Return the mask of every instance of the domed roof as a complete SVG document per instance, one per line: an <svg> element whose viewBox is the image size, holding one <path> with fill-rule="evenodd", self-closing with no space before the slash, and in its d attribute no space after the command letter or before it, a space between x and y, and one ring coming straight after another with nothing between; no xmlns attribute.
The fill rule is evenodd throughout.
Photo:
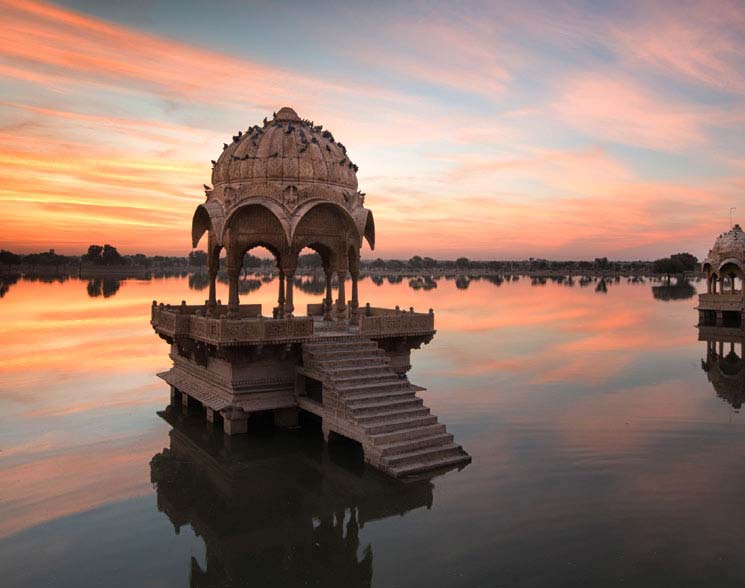
<svg viewBox="0 0 745 588"><path fill-rule="evenodd" d="M244 196L281 196L282 189L292 184L298 190L313 185L321 187L314 190L313 196L324 198L324 188L330 190L331 199L338 200L340 191L356 192L358 184L356 175L357 167L349 158L343 144L336 141L333 135L321 126L300 118L292 108L284 107L274 114L271 120L264 119L263 125L255 125L233 136L231 142L225 144L223 151L213 167L212 181L216 198L221 196L221 188L241 189Z"/></svg>
<svg viewBox="0 0 745 588"><path fill-rule="evenodd" d="M732 229L720 235L707 256L707 260L714 265L718 265L728 259L734 259L740 261L745 261L745 233L738 223Z"/></svg>

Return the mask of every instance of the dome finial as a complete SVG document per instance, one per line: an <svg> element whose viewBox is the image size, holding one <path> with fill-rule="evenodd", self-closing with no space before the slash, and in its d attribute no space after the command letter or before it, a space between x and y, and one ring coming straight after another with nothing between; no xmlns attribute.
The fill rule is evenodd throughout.
<svg viewBox="0 0 745 588"><path fill-rule="evenodd" d="M283 107L275 114L274 119L277 121L287 121L298 122L301 120L295 111L295 110L289 107Z"/></svg>

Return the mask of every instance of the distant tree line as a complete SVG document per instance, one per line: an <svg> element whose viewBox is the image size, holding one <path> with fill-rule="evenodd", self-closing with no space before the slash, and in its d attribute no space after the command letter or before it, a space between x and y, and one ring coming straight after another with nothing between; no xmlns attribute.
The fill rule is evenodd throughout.
<svg viewBox="0 0 745 588"><path fill-rule="evenodd" d="M456 271L480 270L498 272L543 271L564 271L571 272L594 271L640 273L653 273L670 276L695 271L698 266L698 259L689 253L680 253L653 261L612 261L605 257L588 260L551 260L536 258L515 261L473 260L463 257L452 260L439 260L431 257L415 255L408 260L392 259L361 260L361 269L393 272L418 271L432 269ZM199 250L190 251L186 256L148 256L141 253L122 256L112 244L91 245L83 256L68 256L56 254L54 248L42 253L20 254L0 249L0 267L10 270L15 266L60 266L79 265L113 268L206 268L209 262L206 252ZM246 252L243 262L244 269L272 270L276 265L274 258L261 258ZM297 264L299 268L313 269L322 267L322 259L318 253L300 255ZM224 267L225 259L221 258L220 265Z"/></svg>
<svg viewBox="0 0 745 588"><path fill-rule="evenodd" d="M439 260L429 257L415 255L407 261L394 259L384 260L380 258L373 260L362 260L362 267L377 270L402 271L429 269L452 270L484 270L506 272L551 270L566 271L598 270L624 272L651 271L652 261L611 261L606 257L596 258L592 261L586 260L571 261L530 258L526 260L510 261L497 261L471 260L465 257L460 257L454 260Z"/></svg>

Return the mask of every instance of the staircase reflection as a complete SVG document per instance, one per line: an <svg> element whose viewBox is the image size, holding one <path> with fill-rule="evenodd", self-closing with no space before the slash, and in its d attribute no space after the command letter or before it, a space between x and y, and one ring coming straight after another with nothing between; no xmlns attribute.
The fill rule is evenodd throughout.
<svg viewBox="0 0 745 588"><path fill-rule="evenodd" d="M745 331L740 328L701 326L699 330L699 340L706 342L706 358L702 360L702 368L707 374L707 378L714 388L718 396L728 402L734 408L739 410L745 400L745 359L743 355L743 348L745 344Z"/></svg>
<svg viewBox="0 0 745 588"><path fill-rule="evenodd" d="M177 534L183 525L189 525L206 546L206 561L204 568L194 557L191 562L190 585L195 588L218 586L334 586L355 587L370 586L373 572L372 545L360 546L359 532L368 522L403 514L411 510L433 505L433 485L431 481L402 484L361 463L351 447L324 444L321 432L307 427L288 433L274 434L270 431L232 437L204 429L204 419L184 416L177 407L170 406L159 415L172 425L169 446L151 460L151 480L157 489L158 509L168 516Z"/></svg>

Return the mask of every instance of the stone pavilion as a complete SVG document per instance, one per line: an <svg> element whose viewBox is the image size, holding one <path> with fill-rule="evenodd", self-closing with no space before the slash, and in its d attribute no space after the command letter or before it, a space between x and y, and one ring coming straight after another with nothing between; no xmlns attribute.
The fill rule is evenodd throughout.
<svg viewBox="0 0 745 588"><path fill-rule="evenodd" d="M699 295L699 325L736 328L742 329L745 325L745 297L743 285L745 278L745 234L739 224L735 224L731 229L718 237L703 263L702 267L707 283L707 292Z"/></svg>
<svg viewBox="0 0 745 588"><path fill-rule="evenodd" d="M197 404L204 408L208 422L220 421L227 436L245 432L251 415L272 411L277 426L296 426L300 410L320 417L324 437L341 436L361 444L365 461L395 477L429 476L445 469L465 466L471 459L416 394L421 389L407 380L411 350L429 342L435 333L433 311L421 312L359 304L360 251L365 240L372 250L375 245L374 214L365 205L365 195L358 190L357 170L344 145L320 125L300 118L292 108L281 108L273 117L234 135L213 165L212 187L205 185L206 200L195 209L192 226L193 247L207 234L209 297L203 305L169 305L153 301L151 323L157 333L170 344L173 368L159 375L171 385L172 401L180 401L186 409ZM261 245L273 254L278 272L277 304L271 309L239 301L239 278L245 253ZM320 254L326 279L325 297L301 313L295 308L293 292L298 256L307 248ZM215 297L221 251L224 249L230 294L226 306ZM335 300L332 285L334 276L338 285Z"/></svg>

